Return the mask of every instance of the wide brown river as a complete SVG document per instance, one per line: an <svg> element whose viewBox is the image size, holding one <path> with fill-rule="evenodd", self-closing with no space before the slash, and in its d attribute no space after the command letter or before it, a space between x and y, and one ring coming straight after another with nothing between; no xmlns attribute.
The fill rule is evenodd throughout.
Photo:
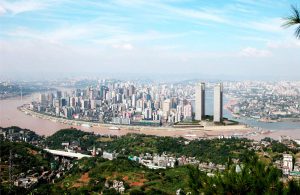
<svg viewBox="0 0 300 195"><path fill-rule="evenodd" d="M13 98L4 100L0 100L0 127L18 126L22 128L26 128L34 131L40 135L51 135L57 131L61 129L73 127L84 131L93 132L100 134L123 135L129 133L139 133L156 135L163 136L183 136L189 138L194 138L206 135L207 136L225 135L237 133L242 133L240 132L200 131L184 130L186 131L167 130L160 128L141 128L137 131L123 128L120 130L111 130L107 127L87 127L77 126L65 124L60 123L27 115L25 113L18 110L17 107L22 105L28 103L37 98L37 94L32 94L34 95L24 97L22 101L21 101L20 97ZM287 135L295 139L300 139L300 126L299 129L287 130L279 130L268 134L252 136L248 138L259 139L266 136L274 138L279 139L280 135Z"/></svg>
<svg viewBox="0 0 300 195"><path fill-rule="evenodd" d="M59 123L51 122L51 121L33 117L25 114L17 109L18 106L20 106L25 103L29 103L32 99L34 97L30 96L24 97L22 102L19 98L13 98L4 100L0 100L0 127L18 126L22 128L26 128L34 131L41 135L50 135L52 134L59 129L66 128L70 126Z"/></svg>
<svg viewBox="0 0 300 195"><path fill-rule="evenodd" d="M166 136L186 136L191 138L196 137L203 136L204 132L177 131L164 130L159 128L155 129L145 129L141 128L140 130L130 130L123 128L120 130L111 130L107 127L86 127L64 124L56 122L27 115L25 113L18 110L17 107L30 102L37 99L37 94L34 94L26 97L21 100L20 97L12 98L4 100L0 100L0 127L4 127L17 126L22 128L26 128L34 131L38 134L47 136L51 135L57 131L61 129L73 127L85 131L101 134L119 135L123 135L129 133L139 133L155 135Z"/></svg>

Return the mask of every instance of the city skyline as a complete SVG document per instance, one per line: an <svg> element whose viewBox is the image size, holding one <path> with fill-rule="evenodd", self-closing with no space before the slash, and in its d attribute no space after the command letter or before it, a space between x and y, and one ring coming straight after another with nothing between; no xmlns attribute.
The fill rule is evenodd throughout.
<svg viewBox="0 0 300 195"><path fill-rule="evenodd" d="M294 0L284 0L275 2L268 0L261 0L257 1L241 0L202 2L189 0L181 1L131 1L117 0L100 2L86 1L62 1L48 0L43 2L34 0L26 1L10 1L0 0L0 14L1 28L0 39L1 77L15 78L26 75L44 78L66 76L83 74L106 74L143 75L150 77L158 74L162 77L167 74L174 75L184 75L189 78L197 78L196 74L215 79L243 78L252 79L297 79L300 68L298 64L299 60L300 42L293 37L293 29L284 29L280 26L284 23L281 18L288 17L291 3L297 5L298 1Z"/></svg>
<svg viewBox="0 0 300 195"><path fill-rule="evenodd" d="M108 0L0 0L0 194L208 194L300 194L300 0Z"/></svg>
<svg viewBox="0 0 300 195"><path fill-rule="evenodd" d="M78 120L88 122L82 125L92 126L98 123L121 125L164 126L175 125L196 125L193 127L205 127L208 123L211 126L227 125L223 121L223 83L214 84L213 107L213 115L209 115L210 111L206 111L205 107L209 107L205 99L211 97L206 97L206 88L204 82L185 85L150 85L144 85L140 83L124 82L116 82L105 79L97 82L97 85L87 87L83 89L78 88L70 92L64 91L59 91L44 93L39 93L39 100L30 103L22 108L27 112L38 113L43 115L63 118L70 121L64 122L69 123L73 120ZM208 84L209 88L212 85Z"/></svg>

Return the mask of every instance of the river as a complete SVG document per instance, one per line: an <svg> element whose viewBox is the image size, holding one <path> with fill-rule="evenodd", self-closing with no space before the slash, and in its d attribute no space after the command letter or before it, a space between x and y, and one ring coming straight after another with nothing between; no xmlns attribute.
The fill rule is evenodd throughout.
<svg viewBox="0 0 300 195"><path fill-rule="evenodd" d="M29 102L38 98L37 93L29 96L24 97L22 101L19 97L4 100L0 100L0 127L18 126L22 128L30 129L41 135L51 135L60 129L68 128L72 127L86 131L90 131L101 134L122 135L126 134L130 132L135 132L137 131L124 129L118 130L110 130L106 127L86 127L63 124L51 121L30 116L18 110L17 107ZM266 123L253 120L249 119L237 119L240 121L251 126L251 127L260 128L266 130L272 130L272 133L267 135L261 135L256 137L269 136L278 139L280 135L287 135L293 137L291 138L300 139L300 122L288 122ZM156 135L169 136L183 136L187 134L191 134L197 136L203 136L204 132L188 131L188 130L184 132L180 131L166 131L158 128L156 129L147 130L143 129L140 129L139 133L152 134ZM212 94L207 92L206 103L206 108L207 114L212 114L213 104ZM224 112L224 116L232 119L231 115L225 108ZM217 135L215 132L206 132L204 134ZM228 100L224 97L224 103L226 104Z"/></svg>

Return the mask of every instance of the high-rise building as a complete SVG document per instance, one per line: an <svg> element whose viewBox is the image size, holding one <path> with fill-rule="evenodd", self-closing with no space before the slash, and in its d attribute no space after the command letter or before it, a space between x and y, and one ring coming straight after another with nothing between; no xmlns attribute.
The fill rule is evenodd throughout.
<svg viewBox="0 0 300 195"><path fill-rule="evenodd" d="M59 108L61 107L61 101L60 100L55 98L54 100L53 98L53 103L54 107Z"/></svg>
<svg viewBox="0 0 300 195"><path fill-rule="evenodd" d="M76 101L75 97L70 97L69 99L70 105L71 107L75 107L76 105Z"/></svg>
<svg viewBox="0 0 300 195"><path fill-rule="evenodd" d="M191 121L192 117L192 105L190 104L188 104L184 106L183 109L183 113L184 119L190 119Z"/></svg>
<svg viewBox="0 0 300 195"><path fill-rule="evenodd" d="M223 87L222 83L218 83L220 84L216 84L214 88L214 117L213 115L214 122L221 122L223 118Z"/></svg>
<svg viewBox="0 0 300 195"><path fill-rule="evenodd" d="M128 90L129 96L132 96L135 92L135 87L132 85L130 85Z"/></svg>
<svg viewBox="0 0 300 195"><path fill-rule="evenodd" d="M93 99L92 100L96 99L96 94L94 89L93 88L89 88L89 99Z"/></svg>
<svg viewBox="0 0 300 195"><path fill-rule="evenodd" d="M144 119L148 120L152 120L152 109L150 108L145 108L144 110L143 117L144 115Z"/></svg>
<svg viewBox="0 0 300 195"><path fill-rule="evenodd" d="M135 108L136 106L136 95L134 93L132 96L132 107Z"/></svg>
<svg viewBox="0 0 300 195"><path fill-rule="evenodd" d="M62 97L62 92L61 91L57 91L56 94L56 98L59 99Z"/></svg>
<svg viewBox="0 0 300 195"><path fill-rule="evenodd" d="M200 83L196 85L195 92L195 119L198 120L202 120L204 118L205 114L205 83Z"/></svg>
<svg viewBox="0 0 300 195"><path fill-rule="evenodd" d="M169 99L165 99L167 100L164 100L162 108L163 108L163 116L166 117L168 116L171 108L171 100Z"/></svg>
<svg viewBox="0 0 300 195"><path fill-rule="evenodd" d="M46 95L44 94L40 94L39 99L40 103L42 107L46 107L47 106L47 102Z"/></svg>
<svg viewBox="0 0 300 195"><path fill-rule="evenodd" d="M63 108L63 106L67 106L67 99L63 98L61 98L60 100L61 102L60 104Z"/></svg>
<svg viewBox="0 0 300 195"><path fill-rule="evenodd" d="M105 100L106 100L106 96L109 90L108 89L106 86L101 86L99 94L100 95L100 99Z"/></svg>
<svg viewBox="0 0 300 195"><path fill-rule="evenodd" d="M54 97L53 93L49 93L47 96L48 103L51 108L53 105L53 101Z"/></svg>

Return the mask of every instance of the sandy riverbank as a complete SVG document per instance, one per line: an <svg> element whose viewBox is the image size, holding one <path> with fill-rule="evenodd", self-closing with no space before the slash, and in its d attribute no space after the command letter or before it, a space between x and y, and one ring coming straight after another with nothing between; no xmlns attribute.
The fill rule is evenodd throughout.
<svg viewBox="0 0 300 195"><path fill-rule="evenodd" d="M113 125L101 125L93 127L86 127L75 125L64 124L48 120L30 116L18 110L17 107L29 102L36 98L35 94L30 96L24 97L22 102L19 98L5 99L7 100L0 100L0 127L18 126L22 128L30 129L36 132L37 134L49 136L61 129L67 128L71 128L71 127L85 131L101 134L120 135L124 135L128 133L140 133L152 135L163 136L171 136L178 137L180 136L192 139L200 137L215 137L221 135L227 136L234 135L242 135L251 139L260 139L264 137L271 137L277 139L282 135L288 135L296 139L300 139L300 125L298 130L286 130L276 131L264 134L260 134L262 133L258 130L254 130L253 128L244 128L237 126L234 128L227 129L223 127L217 128L212 127L208 127L204 129L197 129L190 128L186 129L181 128L161 127L150 127L120 126L120 130L112 130L108 129Z"/></svg>
<svg viewBox="0 0 300 195"><path fill-rule="evenodd" d="M91 129L92 132L103 134L103 133L108 134L114 134L116 133L122 135L130 132L147 134L163 136L174 136L197 137L204 137L224 135L226 136L236 134L243 134L248 133L252 131L252 129L247 127L244 125L220 126L209 126L193 128L175 128L171 126L158 127L142 126L118 125L109 124L95 123L79 121L71 120L60 118L54 116L50 116L35 112L26 108L27 107L21 107L19 110L33 117L40 119L62 124L63 125L68 124L73 127L80 129ZM110 127L116 127L120 130L111 130ZM89 125L92 127L83 127ZM86 124L82 126L80 124Z"/></svg>

